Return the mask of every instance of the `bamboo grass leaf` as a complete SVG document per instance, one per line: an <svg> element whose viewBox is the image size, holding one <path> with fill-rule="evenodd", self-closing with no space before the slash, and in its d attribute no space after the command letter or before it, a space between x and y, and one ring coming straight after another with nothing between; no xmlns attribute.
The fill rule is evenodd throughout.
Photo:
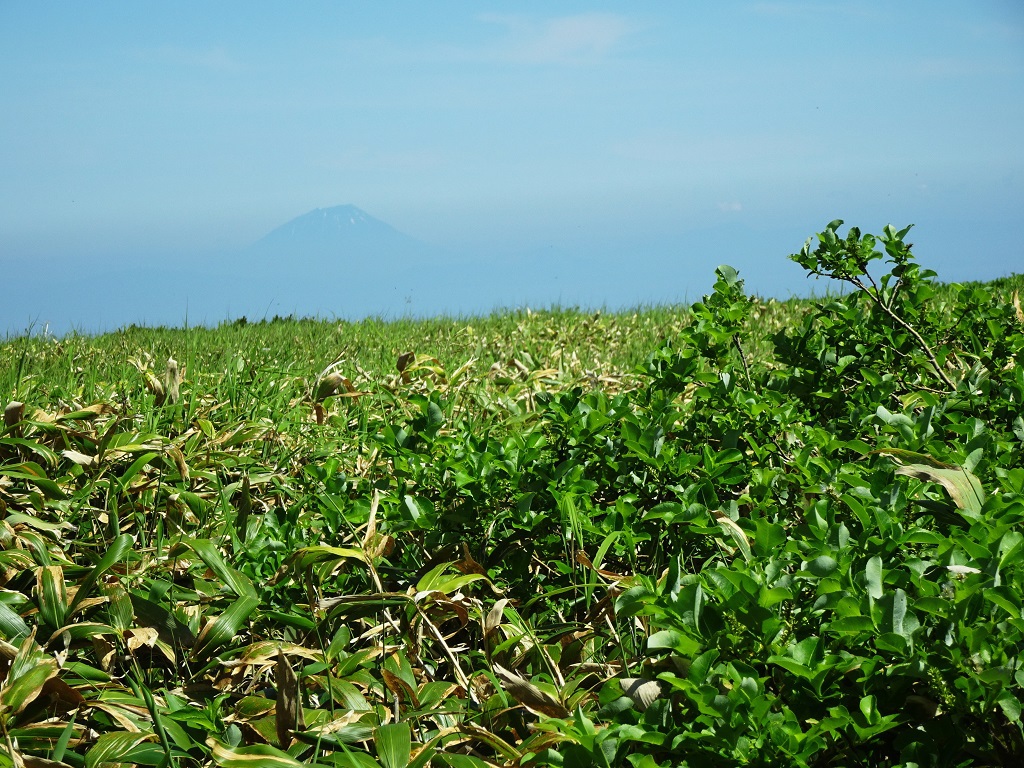
<svg viewBox="0 0 1024 768"><path fill-rule="evenodd" d="M252 511L252 500L249 476L243 478L240 488L236 495L237 500L236 504L237 510L235 521L235 532L240 542L245 543L247 535L249 517Z"/></svg>
<svg viewBox="0 0 1024 768"><path fill-rule="evenodd" d="M134 612L129 594L119 582L106 587L104 591L109 601L108 609L107 609L111 624L115 628L122 633L130 629L134 621Z"/></svg>
<svg viewBox="0 0 1024 768"><path fill-rule="evenodd" d="M451 562L444 562L432 569L420 579L416 586L416 593L421 594L432 592L440 592L448 594L456 591L466 584L483 579L487 579L486 575L474 573L455 576L446 576L443 572L455 563Z"/></svg>
<svg viewBox="0 0 1024 768"><path fill-rule="evenodd" d="M948 493L963 516L973 521L980 519L985 499L984 489L979 479L966 467L939 462L924 454L906 450L886 448L874 452L889 456L899 465L896 469L896 474L908 476L927 482L938 482ZM979 457L973 453L969 460L975 465Z"/></svg>
<svg viewBox="0 0 1024 768"><path fill-rule="evenodd" d="M246 747L231 747L223 744L211 738L206 742L212 751L212 757L215 764L224 768L303 768L307 766L319 766L322 764L300 761L285 752L269 745L258 745Z"/></svg>
<svg viewBox="0 0 1024 768"><path fill-rule="evenodd" d="M239 598L223 613L209 621L200 633L195 642L192 652L192 659L205 660L237 636L255 608L259 605L259 600L255 597L245 596Z"/></svg>
<svg viewBox="0 0 1024 768"><path fill-rule="evenodd" d="M146 452L136 458L129 466L118 478L123 488L128 488L132 481L146 466L160 455L158 452ZM99 462L99 456L95 461Z"/></svg>
<svg viewBox="0 0 1024 768"><path fill-rule="evenodd" d="M35 641L34 629L21 643L12 662L6 679L0 687L0 713L9 713L16 714L40 695L46 682L59 673L56 660L39 649Z"/></svg>
<svg viewBox="0 0 1024 768"><path fill-rule="evenodd" d="M958 468L938 468L922 464L913 464L897 467L896 473L925 481L939 483L947 492L963 515L972 521L980 519L985 499L984 490L978 478L966 469Z"/></svg>
<svg viewBox="0 0 1024 768"><path fill-rule="evenodd" d="M408 722L399 722L380 726L374 730L374 740L379 761L384 768L407 768L411 755L411 730Z"/></svg>
<svg viewBox="0 0 1024 768"><path fill-rule="evenodd" d="M14 643L19 643L22 639L30 634L30 629L24 618L5 603L0 603L0 635L9 642Z"/></svg>
<svg viewBox="0 0 1024 768"><path fill-rule="evenodd" d="M5 516L5 522L11 526L20 525L24 525L40 531L44 531L53 533L59 536L64 532L73 532L76 526L69 521L53 522L41 519L32 515L14 512Z"/></svg>
<svg viewBox="0 0 1024 768"><path fill-rule="evenodd" d="M113 731L101 734L94 745L90 748L85 757L85 768L100 768L105 765L142 762L144 758L150 758L154 755L162 755L160 748L152 743L157 738L155 734L142 732ZM146 760L146 764L156 765L157 763Z"/></svg>
<svg viewBox="0 0 1024 768"><path fill-rule="evenodd" d="M719 511L715 513L715 517L720 526L730 535L743 556L746 562L750 562L752 555L750 544L745 531L724 512Z"/></svg>
<svg viewBox="0 0 1024 768"><path fill-rule="evenodd" d="M8 437L0 438L0 447L5 446L17 448L22 448L37 455L46 462L47 466L51 468L56 468L59 461L59 456L55 451L44 444L28 438Z"/></svg>
<svg viewBox="0 0 1024 768"><path fill-rule="evenodd" d="M75 726L77 713L73 713L70 718L66 726L57 740L51 756L53 760L59 764L63 761L64 756L71 738L75 730Z"/></svg>
<svg viewBox="0 0 1024 768"><path fill-rule="evenodd" d="M63 570L60 566L45 566L38 569L36 590L40 617L50 628L55 629L63 626L68 612L67 594Z"/></svg>
<svg viewBox="0 0 1024 768"><path fill-rule="evenodd" d="M494 671L505 689L516 701L529 709L551 717L561 718L568 717L569 712L561 702L526 679L498 665L494 664Z"/></svg>
<svg viewBox="0 0 1024 768"><path fill-rule="evenodd" d="M227 564L217 547L209 539L187 539L182 542L190 547L216 575L224 585L228 586L237 597L246 597L257 598L258 594L252 582L247 576L232 568Z"/></svg>
<svg viewBox="0 0 1024 768"><path fill-rule="evenodd" d="M101 560L96 564L79 585L78 589L67 610L67 615L72 617L95 586L97 581L109 571L116 563L120 562L135 543L134 537L129 534L120 534L113 541Z"/></svg>
<svg viewBox="0 0 1024 768"><path fill-rule="evenodd" d="M0 476L24 480L37 487L48 499L63 500L66 496L57 483L48 477L46 472L38 463L28 461L20 464L0 467Z"/></svg>

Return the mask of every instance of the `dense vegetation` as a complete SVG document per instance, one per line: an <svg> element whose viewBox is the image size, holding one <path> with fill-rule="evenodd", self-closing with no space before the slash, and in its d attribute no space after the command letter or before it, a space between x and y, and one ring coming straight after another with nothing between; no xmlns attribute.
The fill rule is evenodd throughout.
<svg viewBox="0 0 1024 768"><path fill-rule="evenodd" d="M872 237L834 222L793 257L809 272L842 280L851 292L812 302L765 302L747 295L735 270L720 266L712 292L688 309L629 313L525 312L472 320L341 324L288 320L176 331L133 328L95 338L27 336L9 340L0 348L0 385L8 394L0 455L0 765L449 766L914 766L1019 765L1023 757L1024 643L1024 322L1014 277L986 285L942 285L915 261L903 230Z"/></svg>

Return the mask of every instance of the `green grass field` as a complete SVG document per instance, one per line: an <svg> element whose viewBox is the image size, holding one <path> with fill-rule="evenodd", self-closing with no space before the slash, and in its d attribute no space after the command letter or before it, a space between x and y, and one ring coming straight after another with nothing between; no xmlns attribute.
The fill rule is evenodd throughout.
<svg viewBox="0 0 1024 768"><path fill-rule="evenodd" d="M714 291L693 306L611 313L570 310L508 313L479 318L345 323L290 319L186 329L129 328L100 336L13 337L0 344L0 387L7 395L0 459L0 765L429 766L1018 765L1024 750L1021 722L1024 583L1024 319L1018 299L1022 276L967 286L936 284L895 235L828 237L806 264L846 280L852 292L813 301L766 302L747 296L733 272L721 268ZM868 281L864 268L880 258L885 244L887 277Z"/></svg>

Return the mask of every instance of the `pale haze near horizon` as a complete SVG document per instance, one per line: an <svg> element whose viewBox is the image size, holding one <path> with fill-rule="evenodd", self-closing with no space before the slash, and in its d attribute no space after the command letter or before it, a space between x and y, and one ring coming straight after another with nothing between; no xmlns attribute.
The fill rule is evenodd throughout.
<svg viewBox="0 0 1024 768"><path fill-rule="evenodd" d="M148 268L172 260L237 251L310 209L351 203L420 241L497 264L521 253L547 252L567 290L556 297L592 306L683 300L708 291L718 263L734 263L752 290L782 296L807 293L809 283L785 257L834 217L876 233L887 223L916 225L912 239L921 262L949 280L986 279L1024 270L1024 3L1006 2L698 3L177 3L0 4L0 260L8 286L24 285L22 304L0 312L0 326L15 333L34 322L89 329L142 321L179 322L180 308L141 317L105 306L104 290L118 297L117 265L145 283ZM503 295L500 283L471 287L474 301L443 307L453 312L547 300L548 294ZM617 273L640 259L651 280L616 294ZM189 311L217 321L231 312L208 297ZM104 284L89 283L96 264L107 270ZM599 275L577 280L589 257ZM96 316L74 294L88 290ZM344 307L313 307L311 312L343 314ZM379 314L400 315L400 305L379 307ZM660 270L686 278L666 285Z"/></svg>

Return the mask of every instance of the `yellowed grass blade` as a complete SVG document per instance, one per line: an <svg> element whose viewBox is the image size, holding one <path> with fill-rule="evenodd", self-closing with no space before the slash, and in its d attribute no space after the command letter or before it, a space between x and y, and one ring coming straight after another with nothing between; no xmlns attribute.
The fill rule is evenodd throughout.
<svg viewBox="0 0 1024 768"><path fill-rule="evenodd" d="M531 711L553 717L567 717L570 713L559 700L527 680L495 663L493 669L506 691L518 702Z"/></svg>

